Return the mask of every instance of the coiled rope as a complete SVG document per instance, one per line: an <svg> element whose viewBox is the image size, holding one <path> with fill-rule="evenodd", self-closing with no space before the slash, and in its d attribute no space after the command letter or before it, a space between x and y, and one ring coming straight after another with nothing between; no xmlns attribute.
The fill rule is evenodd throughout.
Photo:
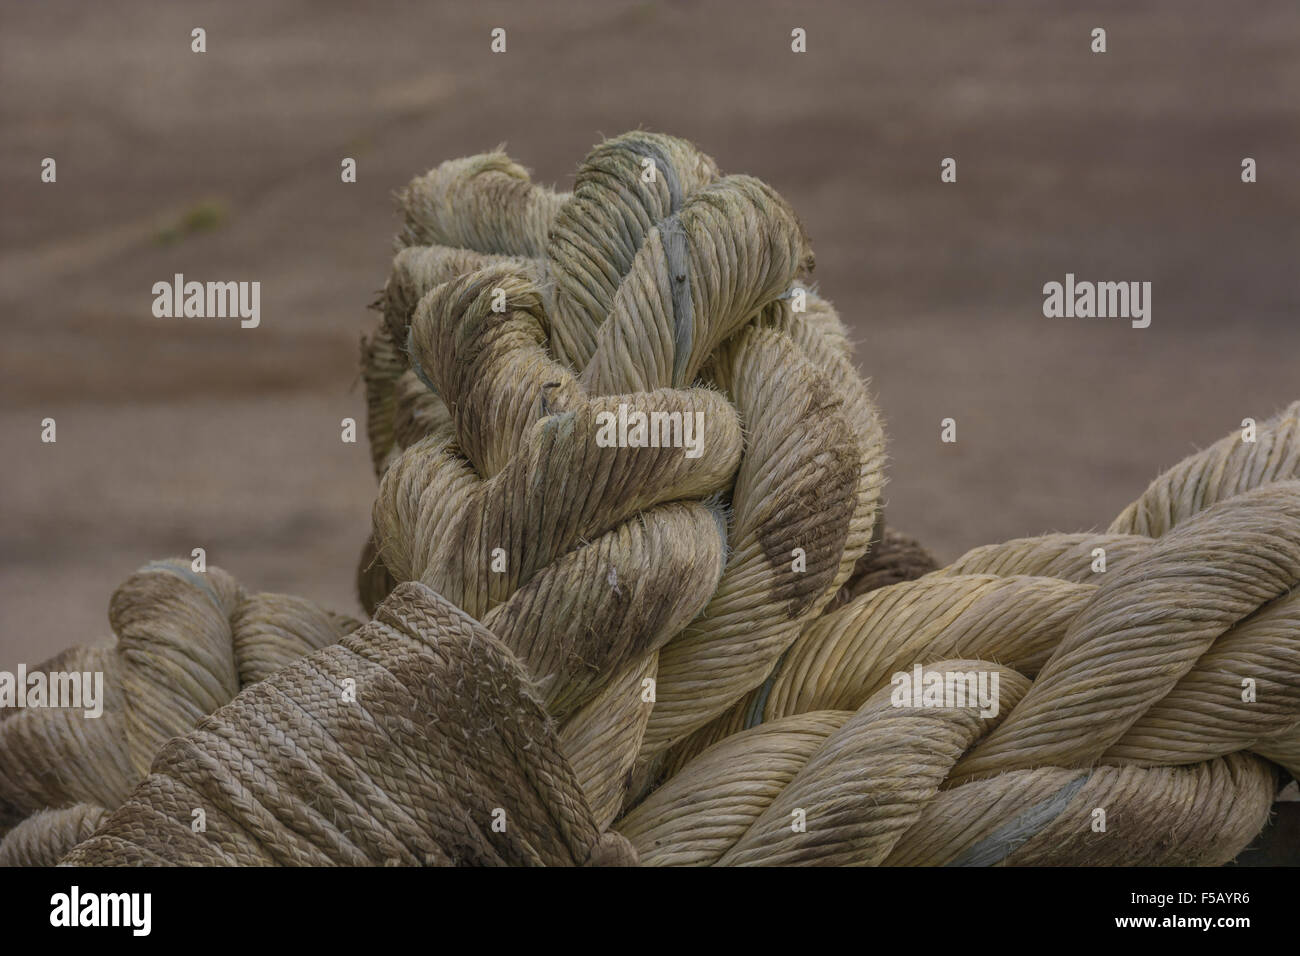
<svg viewBox="0 0 1300 956"><path fill-rule="evenodd" d="M571 770L558 752L549 719L519 662L481 625L421 584L399 586L369 623L340 642L299 660L247 690L189 734L171 741L160 752L146 781L64 860L69 864L310 865L505 865L616 864L636 861L625 840L596 826ZM354 681L355 697L338 693ZM193 809L205 809L199 828Z"/></svg>
<svg viewBox="0 0 1300 956"><path fill-rule="evenodd" d="M944 569L882 525L883 431L835 310L810 288L811 249L790 206L757 179L721 175L713 161L679 139L639 131L604 142L585 161L570 195L539 188L501 152L445 163L408 186L393 272L378 302L384 321L362 350L372 456L380 483L357 580L371 623L321 651L351 627L336 623L275 661L288 666L234 697L213 694L140 744L158 757L132 795L30 790L7 819L54 807L11 831L0 852L47 856L100 824L69 862L631 863L726 863L1217 863L1233 858L1264 825L1280 765L1296 772L1300 715L1300 633L1290 595L1300 571L1300 402L1261 427L1254 444L1230 437L1161 476L1103 535L1054 535L984 547ZM997 710L895 707L890 675L917 668L998 676ZM698 456L676 446L606 447L596 438L608 413L704 416ZM67 745L34 750L24 763L47 769L86 760L76 730L60 729ZM151 714L153 687L123 687L132 707ZM180 607L157 601L151 614L186 631ZM1107 571L1093 571L1093 548L1106 548ZM194 681L188 662L168 679Z"/></svg>
<svg viewBox="0 0 1300 956"><path fill-rule="evenodd" d="M746 176L720 176L713 161L679 139L634 132L599 145L579 170L573 195L554 199L500 154L443 164L407 188L405 241L382 299L384 324L365 352L373 450L381 481L361 585L372 607L397 580L420 580L482 620L542 679L566 751L604 824L618 812L629 791L629 774L645 779L658 755L762 681L771 664L846 582L871 541L883 482L883 434L877 412L850 360L848 342L834 309L811 293L809 309L796 312L785 297L813 263L805 235L789 206L767 186ZM596 417L623 406L632 413L702 414L707 434L700 458L685 458L680 448L599 448ZM543 243L538 209L556 211ZM647 681L654 681L653 707L639 698ZM503 550L505 571L494 571L490 553Z"/></svg>
<svg viewBox="0 0 1300 956"><path fill-rule="evenodd" d="M1260 426L1254 443L1232 434L1164 473L1102 534L1054 534L977 548L936 573L867 594L813 622L766 683L675 751L669 781L617 823L646 863L1083 864L1218 864L1232 859L1264 825L1274 790L1275 772L1261 756L1300 776L1300 481L1300 407L1299 401ZM989 669L996 660L1006 695L996 719L980 721L939 764L924 736L947 733L973 710L903 711L913 728L893 730L901 714L890 702L890 677L920 664L937 673ZM804 839L789 828L792 804L818 823L821 841ZM865 748L899 777L876 776L857 748ZM1092 825L1100 808L1112 822L1102 831ZM1106 571L1098 573L1097 548L1104 549ZM914 766L897 767L910 753Z"/></svg>
<svg viewBox="0 0 1300 956"><path fill-rule="evenodd" d="M0 865L31 860L43 845L68 850L105 808L117 808L148 772L155 755L166 741L184 732L249 686L311 651L335 642L359 623L296 597L270 593L250 594L219 567L196 573L188 561L168 560L144 566L114 591L108 618L118 641L110 647L75 647L39 665L42 672L103 673L102 716L87 718L83 709L0 708L0 834L32 815L50 808L73 808L71 813L40 815L0 840ZM46 854L38 860L52 865L59 857Z"/></svg>

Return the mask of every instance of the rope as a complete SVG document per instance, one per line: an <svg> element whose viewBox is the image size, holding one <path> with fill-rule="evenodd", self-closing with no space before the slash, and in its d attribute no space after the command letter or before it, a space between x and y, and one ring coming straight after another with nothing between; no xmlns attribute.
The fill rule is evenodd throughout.
<svg viewBox="0 0 1300 956"><path fill-rule="evenodd" d="M1064 580L1091 566L1096 535L1054 535L977 549L941 572L867 593L807 627L765 686L675 753L664 784L617 823L647 864L800 864L971 865L1014 864L1218 865L1234 858L1266 822L1277 776L1263 757L1300 772L1300 481L1269 481L1279 470L1259 469L1260 486L1189 513L1160 539L1107 538L1125 558L1098 585ZM918 666L928 674L998 672L1002 693L998 715L989 721L972 707L901 711L891 699L891 676ZM1222 452L1217 445L1173 469L1179 475ZM803 811L812 840L790 829L793 809ZM1093 826L1099 807L1112 824L1102 831ZM1056 567L1062 578L1025 574ZM997 568L1007 576L966 572Z"/></svg>
<svg viewBox="0 0 1300 956"><path fill-rule="evenodd" d="M53 866L78 844L92 836L98 827L105 813L104 808L91 804L80 803L64 808L38 811L19 823L0 840L0 867L30 866Z"/></svg>
<svg viewBox="0 0 1300 956"><path fill-rule="evenodd" d="M850 578L836 595L832 608L840 607L857 597L870 591L918 578L938 568L937 563L931 554L916 540L891 528L884 528L880 540L873 541L871 550L858 561Z"/></svg>
<svg viewBox="0 0 1300 956"><path fill-rule="evenodd" d="M82 709L0 708L0 835L39 810L83 804L93 808L117 808L148 772L152 759L166 741L183 732L249 686L310 651L335 641L358 624L296 597L272 593L250 594L216 566L199 575L191 570L189 561L176 560L149 564L132 575L111 597L109 618L118 641L110 647L74 647L37 667L42 672L103 672L105 697L102 716L86 719ZM63 833L80 833L90 810L75 818L43 815L5 837L0 854L27 860L42 843L69 849L77 841L34 832L50 828Z"/></svg>
<svg viewBox="0 0 1300 956"><path fill-rule="evenodd" d="M305 865L486 865L628 864L636 862L628 843L596 826L572 772L557 750L551 722L519 662L483 627L423 585L408 583L396 589L370 622L332 646L295 662L245 691L197 728L163 746L148 777L125 803L105 817L95 834L64 858L68 864Z"/></svg>
<svg viewBox="0 0 1300 956"><path fill-rule="evenodd" d="M1035 677L1043 668L1049 681L1067 658L1056 656L1067 635L1088 645L1090 640L1069 629L1085 612L1099 616L1093 630L1102 638L1118 625L1115 615L1092 609L1099 599L1092 564L1093 548L1104 546L1116 595L1111 600L1122 616L1126 608L1148 604L1153 586L1134 583L1119 589L1118 574L1140 559L1150 557L1155 572L1179 579L1179 587L1162 589L1172 612L1135 638L1134 654L1140 656L1152 636L1169 639L1178 631L1177 613L1191 588L1207 608L1218 608L1220 645L1230 648L1243 641L1247 658L1267 645L1285 658L1294 629L1285 608L1261 611L1257 622L1235 631L1224 641L1230 619L1267 604L1280 590L1251 593L1233 585L1237 604L1229 609L1213 586L1214 573L1199 581L1195 573L1200 542L1177 541L1166 546L1170 559L1152 556L1151 526L1135 526L1121 517L1106 535L1053 536L981 549L932 578L887 588L888 575L871 580L841 559L834 577L844 589L850 575L856 579L836 601L847 608L818 617L828 595L818 592L814 611L801 619L797 602L789 616L763 601L791 580L777 572L762 580L763 570L776 568L773 556L791 540L791 527L772 520L771 489L757 487L789 462L793 434L807 434L822 417L814 392L805 381L783 388L786 376L806 362L840 402L839 411L863 446L878 438L878 420L852 367L842 329L830 308L814 296L812 311L799 315L787 307L788 293L780 294L737 334L732 334L706 363L680 360L696 336L697 315L716 315L718 306L697 307L699 275L727 274L734 264L726 259L700 267L700 248L734 247L737 238L721 227L706 234L728 236L712 245L696 233L686 245L697 253L690 269L673 265L688 260L681 250L681 209L692 209L691 188L709 195L728 179L714 174L710 163L696 185L683 189L675 176L647 202L638 198L632 173L640 156L663 156L660 144L636 146L636 133L604 145L599 152L601 162L615 171L584 185L582 172L574 194L592 197L581 216L577 200L564 205L566 250L581 249L578 268L562 255L555 255L557 226L552 228L551 258L538 256L522 267L517 263L480 263L481 273L460 283L478 283L478 313L463 298L450 308L447 303L458 283L450 282L435 292L399 275L389 283L408 286L404 299L390 299L389 326L401 330L401 320L391 321L414 296L423 296L413 314L411 337L421 366L440 359L445 368L432 378L433 391L455 406L460 417L481 416L451 436L443 429L437 439L450 449L487 441L494 435L499 444L493 457L475 447L464 454L487 476L517 451L516 438L530 427L527 410L534 408L539 385L552 384L557 398L553 407L566 408L578 390L603 391L611 388L643 390L658 385L679 385L687 381L683 370L699 369L707 381L721 389L737 410L747 443L731 487L727 566L709 603L684 630L659 647L656 658L626 667L607 685L623 704L619 718L585 737L598 742L607 729L619 743L606 751L622 751L624 740L641 738L625 801L635 799L681 770L691 757L718 740L729 740L757 714L766 721L831 708L853 709L863 705L877 684L919 657L981 656ZM1216 501L1265 481L1295 475L1295 443L1288 440L1294 409L1261 426L1257 444L1248 446L1231 436L1198 458L1164 475L1127 513L1159 511L1151 502L1181 502L1163 507L1168 514L1187 516ZM510 358L487 357L477 365L461 350L487 338L480 330L483 288L501 285L509 275L519 276L533 294L519 311L528 315L528 336ZM1208 760L1246 748L1243 738L1256 731L1265 737L1298 714L1290 698L1268 687L1270 706L1254 708L1251 720L1237 726L1235 738L1221 732L1219 746L1180 751L1179 764ZM855 553L854 563L866 561L865 544L878 517L878 486L862 479L853 547L839 554ZM1174 706L1180 697L1171 691L1167 663L1152 668L1160 676L1142 699L1152 712L1146 723L1186 719ZM1035 710L1039 690L1009 719L1006 729L983 744L973 737L967 746L992 748L1019 726L1034 728L1057 711L1052 698ZM630 704L642 679L649 674L659 677L658 696L641 731L638 710ZM761 535L747 535L746 508L765 508L772 547L764 549ZM1251 560L1267 548L1286 544L1257 537L1245 542L1224 562ZM900 581L909 581L933 567L924 555L906 551L913 563L904 558L897 567ZM575 223L635 222L635 228L607 231L622 241L585 232ZM577 276L577 281L559 282L578 309L557 304L563 295L546 296L548 277ZM593 792L599 788L590 752L570 754L584 768L579 775ZM833 514L835 495L819 500L810 487L798 493L821 516ZM1072 723L1068 713L1058 719L1065 741L1079 736L1077 728L1096 714L1085 711L1086 717ZM1205 650L1204 638L1214 630L1208 627L1199 632L1202 642L1185 646L1183 663ZM1254 674L1276 674L1285 684L1287 671L1278 661L1254 668ZM1254 741L1263 750L1285 759L1281 738ZM421 539L449 541L448 550L459 546L458 536L425 532ZM1093 740L1090 754L1072 761L1085 766L1106 749ZM504 395L525 382L523 400L510 407ZM413 525L406 518L390 523L388 533L399 536ZM641 808L636 809L618 825L631 836ZM817 489L834 489L833 469L818 476ZM865 455L859 461L859 479L879 464ZM1135 700L1112 718L1122 724L1139 705ZM696 795L703 780L691 777L681 792ZM477 248L481 254L517 251L500 245ZM455 269L453 255L439 251L429 254ZM1014 827L999 845L1024 842ZM623 775L628 761L621 759L607 779ZM537 633L548 634L555 625L538 619ZM549 357L560 355L558 372L545 368ZM1146 751L1130 758L1151 764L1155 755ZM1241 692L1220 682L1218 697ZM450 381L458 374L472 382L478 390ZM822 527L842 529L844 520L837 516ZM453 167L443 167L430 176L451 176ZM1224 666L1217 657L1208 656L1207 668ZM1212 553L1218 545L1211 535L1203 540ZM822 462L836 441L822 444ZM1036 758L1022 754L1021 762L1033 767ZM1170 693L1167 704L1154 705L1162 693ZM763 338L768 329L779 333L779 340ZM638 844L643 855L653 859L649 846ZM983 849L967 860L987 860ZM1093 786L1106 782L1108 772L1099 774ZM437 336L427 334L434 322L440 323ZM1143 734L1144 722L1136 722L1134 734ZM1210 706L1203 700L1178 707ZM376 538L382 538L377 505ZM1187 687L1197 686L1197 676L1189 675ZM1259 828L1246 825L1246 840ZM432 240L443 243L451 237L437 234ZM1278 588L1289 577L1283 572L1277 578ZM1232 845L1231 829L1222 844ZM1124 751L1116 750L1112 759L1122 759ZM501 405L507 405L511 414L501 415ZM629 146L621 161L619 146ZM479 409L497 417L493 423ZM1068 768L1072 762L1056 755ZM1252 794L1269 789L1258 785ZM595 800L602 808L613 803ZM494 332L495 342L505 333Z"/></svg>
<svg viewBox="0 0 1300 956"><path fill-rule="evenodd" d="M113 720L100 726L60 711L6 716L0 723L0 766L25 768L0 780L6 822L56 807L12 829L0 858L52 860L98 823L96 833L64 859L80 863L706 864L1215 864L1234 858L1265 823L1280 767L1300 770L1300 402L1259 427L1255 444L1231 436L1165 473L1103 534L1051 535L977 548L946 568L882 523L884 430L835 309L810 286L811 246L790 205L756 178L726 174L688 142L637 131L599 144L580 168L571 195L542 188L501 152L445 163L410 183L378 330L361 344L371 453L379 483L357 585L371 622L359 628L292 598L247 597L227 575L168 564L141 571L114 597ZM896 706L893 676L945 677L950 672L996 679L986 700L934 707ZM638 415L662 429L631 439Z"/></svg>
<svg viewBox="0 0 1300 956"><path fill-rule="evenodd" d="M1300 476L1300 400L1258 426L1254 442L1243 441L1240 433L1229 434L1205 450L1187 458L1155 479L1144 493L1118 516L1109 529L1111 533L1143 534L1152 537L1160 537L1190 516L1215 503L1270 481L1282 481Z"/></svg>
<svg viewBox="0 0 1300 956"><path fill-rule="evenodd" d="M795 314L784 296L813 260L797 217L769 187L746 176L720 176L714 163L682 140L635 132L600 145L580 168L572 197L560 201L543 257L537 244L505 241L495 220L472 229L444 225L482 207L500 180L477 163L445 163L408 188L408 195L455 197L456 214L418 215L430 246L400 251L382 299L387 340L408 342L407 361L424 372L430 388L401 387L411 373L388 367L392 349L370 362L372 438L382 474L371 547L362 559L362 592L371 607L392 581L420 580L479 618L526 662L546 690L564 742L601 820L609 821L625 799L633 757L645 777L656 756L763 680L772 663L840 588L868 549L883 482L883 436L877 412L851 362L843 327L830 304L811 294L809 311ZM684 458L679 448L603 449L595 444L598 416L622 407L638 413L702 414L708 436L699 459ZM557 208L544 189L511 188L521 209ZM653 708L638 700L646 679L656 682ZM660 175L647 187L640 176L649 157ZM806 568L793 572L795 546L805 552ZM504 551L503 571L492 571L493 549ZM397 434L395 420L428 422ZM601 635L602 655L586 650L592 635Z"/></svg>

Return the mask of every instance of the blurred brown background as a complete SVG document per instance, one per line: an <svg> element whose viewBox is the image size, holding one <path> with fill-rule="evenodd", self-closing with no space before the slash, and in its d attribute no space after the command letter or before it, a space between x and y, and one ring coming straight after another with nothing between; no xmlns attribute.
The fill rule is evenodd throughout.
<svg viewBox="0 0 1300 956"><path fill-rule="evenodd" d="M0 14L0 305L3 322L0 502L0 670L106 634L109 593L140 563L200 547L251 588L295 592L354 613L353 573L375 488L365 445L339 442L339 419L363 414L356 343L376 320L365 308L385 278L396 221L391 193L436 162L505 144L539 181L569 189L574 168L597 138L641 126L695 139L727 171L757 174L793 201L815 242L820 287L850 323L887 419L891 448L888 518L948 559L978 543L1049 531L1103 527L1163 466L1300 396L1300 245L1300 7L1295 3L980 3L250 3L119 3L6 4ZM1123 320L1043 319L1041 285L1069 273L1095 280L1152 280L1153 325L1136 331ZM197 280L260 280L263 322L153 319L151 285L178 272ZM359 183L339 183L341 157L358 159ZM940 159L958 159L958 184L939 183ZM489 30L507 28L508 53L489 53ZM939 421L957 418L958 444L940 444ZM38 182L44 156L57 158L58 184ZM1092 27L1107 29L1109 53L1089 52ZM1242 157L1258 160L1259 183L1240 183ZM57 419L58 444L40 443L40 419ZM808 53L790 53L792 27L808 30ZM190 30L205 27L209 52L190 53Z"/></svg>

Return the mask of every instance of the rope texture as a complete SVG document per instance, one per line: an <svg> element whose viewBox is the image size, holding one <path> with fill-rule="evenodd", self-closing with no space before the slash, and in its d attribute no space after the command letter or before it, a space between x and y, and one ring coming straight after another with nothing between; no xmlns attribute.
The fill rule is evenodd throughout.
<svg viewBox="0 0 1300 956"><path fill-rule="evenodd" d="M525 661L561 724L560 738L602 822L610 821L663 752L762 681L773 663L846 582L870 545L883 483L883 433L878 414L851 361L843 327L830 304L810 292L806 311L795 311L787 297L813 264L807 239L793 211L773 190L748 176L721 176L713 161L682 140L641 131L601 143L580 167L572 196L521 186L518 170L498 154L442 164L407 188L406 227L381 304L385 319L365 350L372 454L380 477L372 538L363 554L359 588L370 607L397 581L420 580L478 618ZM706 437L699 458L685 457L681 448L602 448L595 441L600 415L620 410L703 416ZM543 243L538 209L555 211ZM647 681L654 682L653 702L639 700ZM658 175L645 182L647 160Z"/></svg>
<svg viewBox="0 0 1300 956"><path fill-rule="evenodd" d="M647 864L1122 865L1217 865L1233 859L1265 824L1276 785L1275 764L1300 775L1300 466L1300 402L1261 425L1255 444L1232 435L1167 471L1103 534L1057 534L977 548L949 566L915 580L870 591L818 619L796 641L766 684L674 751L658 788L616 824ZM997 716L982 720L974 708L900 709L891 702L891 677L920 665L926 674L998 672L1002 691ZM1165 515L1141 526L1160 537L1131 534L1132 514ZM791 828L794 809L806 815L806 833ZM1094 548L1106 549L1106 571L1098 571ZM1099 808L1109 823L1096 829Z"/></svg>
<svg viewBox="0 0 1300 956"><path fill-rule="evenodd" d="M229 575L215 566L196 574L188 561L176 559L143 566L116 590L110 602L109 619L118 640L110 647L77 646L39 665L40 672L103 672L103 715L86 719L83 709L0 708L0 856L28 860L41 845L52 848L42 861L50 866L75 843L93 809L118 807L148 772L153 757L167 740L185 731L247 687L312 650L334 642L359 624L297 597L271 593L249 594ZM22 832L4 833L39 810L86 806L78 817L41 816ZM33 837L32 831L53 827L57 834Z"/></svg>
<svg viewBox="0 0 1300 956"><path fill-rule="evenodd" d="M264 624L228 575L169 566L145 569L114 596L113 726L58 712L0 713L1 795L8 822L54 807L10 832L0 856L49 859L98 821L98 831L65 859L83 863L581 863L806 864L1220 863L1234 857L1264 825L1280 765L1296 773L1300 748L1300 446L1300 402L1261 426L1255 444L1231 436L1165 473L1102 535L1049 535L976 549L945 569L882 523L883 429L835 310L810 287L813 256L798 217L770 187L747 176L727 176L688 142L638 131L599 144L580 168L571 195L540 188L501 152L444 163L408 186L392 272L376 303L384 318L362 348L372 458L379 484L357 583L371 622L360 629L294 599L261 600ZM998 710L895 707L890 675L916 668L997 675ZM598 439L607 418L643 413L705 423L697 455L675 444L607 448ZM1107 549L1107 571L1092 570L1095 547Z"/></svg>
<svg viewBox="0 0 1300 956"><path fill-rule="evenodd" d="M239 865L489 865L634 864L636 857L625 840L600 833L571 770L558 751L550 719L517 659L481 625L421 584L409 582L397 588L371 621L342 641L297 661L240 694L193 730L163 746L148 777L122 806L105 817L95 834L64 858L68 864Z"/></svg>

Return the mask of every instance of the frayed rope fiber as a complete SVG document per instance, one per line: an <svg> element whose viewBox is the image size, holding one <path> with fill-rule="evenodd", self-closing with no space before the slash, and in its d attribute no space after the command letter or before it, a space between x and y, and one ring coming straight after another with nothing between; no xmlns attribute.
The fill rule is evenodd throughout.
<svg viewBox="0 0 1300 956"><path fill-rule="evenodd" d="M559 753L548 715L516 658L478 623L421 584L410 582L395 589L370 622L331 647L303 658L250 688L191 732L164 745L144 783L64 860L69 864L339 865L547 865L636 862L628 843L598 828L572 771ZM209 807L202 832L192 829L191 807ZM356 681L355 703L336 691L345 680ZM499 834L491 829L494 816L506 823Z"/></svg>
<svg viewBox="0 0 1300 956"><path fill-rule="evenodd" d="M362 626L293 598L247 594L225 573L172 563L144 568L113 599L117 647L99 653L113 690L102 728L72 711L0 714L0 862L136 864L809 865L1219 864L1234 858L1264 826L1281 773L1300 769L1300 402L1260 426L1254 443L1231 435L1164 474L1102 534L1049 535L978 548L945 568L883 522L884 428L835 308L812 287L812 247L793 209L765 183L723 172L687 141L636 131L598 144L579 168L571 194L542 188L501 151L443 163L407 186L391 275L375 304L383 319L361 347L372 461L379 484L356 581L370 621ZM897 674L988 679L991 694L931 706L899 705ZM643 418L665 424L655 440L606 441L610 421ZM692 446L683 423L701 423Z"/></svg>

